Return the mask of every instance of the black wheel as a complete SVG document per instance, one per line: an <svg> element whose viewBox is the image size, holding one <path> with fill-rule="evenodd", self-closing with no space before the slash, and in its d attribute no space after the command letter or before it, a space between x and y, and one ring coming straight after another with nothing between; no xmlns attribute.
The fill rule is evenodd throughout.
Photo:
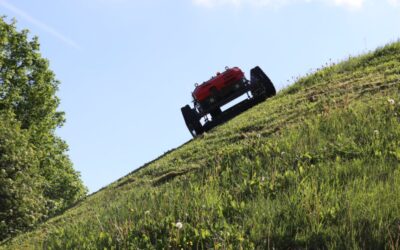
<svg viewBox="0 0 400 250"><path fill-rule="evenodd" d="M276 90L272 82L269 78L262 70L259 66L254 67L256 68L251 69L250 73L251 77L251 83L256 85L254 86L262 87L264 90L262 95L264 98L268 98L273 96L276 95Z"/></svg>
<svg viewBox="0 0 400 250"><path fill-rule="evenodd" d="M187 105L183 107L182 106L181 111L183 116L186 124L189 130L193 137L195 137L203 133L203 128L198 117L197 112L193 109L191 109L189 105Z"/></svg>
<svg viewBox="0 0 400 250"><path fill-rule="evenodd" d="M266 91L266 98L268 98L276 95L276 90L271 80L270 80L267 76L266 81L263 82L264 87Z"/></svg>

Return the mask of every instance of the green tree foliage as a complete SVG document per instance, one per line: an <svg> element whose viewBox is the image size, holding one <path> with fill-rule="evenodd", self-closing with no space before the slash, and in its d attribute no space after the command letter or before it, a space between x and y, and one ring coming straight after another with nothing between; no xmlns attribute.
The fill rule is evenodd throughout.
<svg viewBox="0 0 400 250"><path fill-rule="evenodd" d="M38 167L38 158L34 149L33 145L29 143L29 136L27 132L21 129L19 123L5 115L0 115L0 197L1 201L0 206L0 238L3 238L18 231L33 225L45 214L44 207L45 200L40 191L42 185L44 180L39 174Z"/></svg>
<svg viewBox="0 0 400 250"><path fill-rule="evenodd" d="M40 56L38 38L29 39L27 30L20 31L16 29L15 22L9 23L0 17L0 159L0 239L18 231L34 225L38 221L48 216L56 213L69 206L85 195L86 190L66 153L68 149L67 144L55 135L55 129L62 126L64 122L64 113L57 111L59 100L56 95L59 83L50 69L48 61Z"/></svg>

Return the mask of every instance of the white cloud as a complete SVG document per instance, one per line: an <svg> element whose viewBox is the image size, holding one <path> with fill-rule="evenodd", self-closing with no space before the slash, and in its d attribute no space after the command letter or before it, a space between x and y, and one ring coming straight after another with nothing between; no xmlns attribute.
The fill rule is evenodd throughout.
<svg viewBox="0 0 400 250"><path fill-rule="evenodd" d="M400 0L388 0L389 4L393 6L398 7L400 6Z"/></svg>
<svg viewBox="0 0 400 250"><path fill-rule="evenodd" d="M193 0L193 3L196 5L209 8L220 6L225 6L229 5L237 7L244 5L249 5L257 7L278 7L290 4L297 3L307 3L318 2L332 5L342 7L349 9L359 9L363 7L365 0ZM400 2L400 0L387 0L394 2Z"/></svg>
<svg viewBox="0 0 400 250"><path fill-rule="evenodd" d="M228 5L239 6L242 4L243 0L193 0L196 5L204 7L210 8L223 5Z"/></svg>
<svg viewBox="0 0 400 250"><path fill-rule="evenodd" d="M210 8L220 6L225 6L229 5L237 7L239 7L243 5L262 6L281 6L287 4L287 3L297 1L295 0L193 0L194 4L198 5L199 6Z"/></svg>
<svg viewBox="0 0 400 250"><path fill-rule="evenodd" d="M362 7L364 3L364 0L334 0L334 4L338 6L341 6L352 9L358 9Z"/></svg>
<svg viewBox="0 0 400 250"><path fill-rule="evenodd" d="M70 46L76 49L80 49L80 47L76 42L71 39L67 37L50 26L44 23L33 17L24 11L18 8L5 0L0 0L0 6L10 11L24 19L33 25L41 29L55 37L65 44Z"/></svg>

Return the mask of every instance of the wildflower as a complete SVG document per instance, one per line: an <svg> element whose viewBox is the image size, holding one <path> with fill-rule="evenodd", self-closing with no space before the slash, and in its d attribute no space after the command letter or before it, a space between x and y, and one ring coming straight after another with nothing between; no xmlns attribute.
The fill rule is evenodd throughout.
<svg viewBox="0 0 400 250"><path fill-rule="evenodd" d="M182 229L183 225L180 221L179 221L175 224L176 228L181 229Z"/></svg>
<svg viewBox="0 0 400 250"><path fill-rule="evenodd" d="M282 156L286 154L283 150L281 153Z"/></svg>
<svg viewBox="0 0 400 250"><path fill-rule="evenodd" d="M257 134L257 137L260 138L261 138L261 134Z"/></svg>
<svg viewBox="0 0 400 250"><path fill-rule="evenodd" d="M377 135L379 135L379 131L378 130L374 130L374 134Z"/></svg>
<svg viewBox="0 0 400 250"><path fill-rule="evenodd" d="M145 215L149 215L150 214L150 210L146 210L145 213Z"/></svg>
<svg viewBox="0 0 400 250"><path fill-rule="evenodd" d="M394 105L395 103L394 99L388 99L389 104Z"/></svg>
<svg viewBox="0 0 400 250"><path fill-rule="evenodd" d="M261 178L261 182L264 182L265 181L265 177L263 175Z"/></svg>

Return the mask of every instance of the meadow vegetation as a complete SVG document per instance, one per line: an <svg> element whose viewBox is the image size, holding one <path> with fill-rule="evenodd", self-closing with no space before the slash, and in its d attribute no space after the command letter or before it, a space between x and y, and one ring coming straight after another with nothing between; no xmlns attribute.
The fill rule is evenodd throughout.
<svg viewBox="0 0 400 250"><path fill-rule="evenodd" d="M205 248L226 249L398 249L400 245L400 154L400 43L392 43L373 52L325 67L302 78L270 99L211 131L185 144L115 182L78 203L74 207L42 224L35 230L3 243L2 248L9 249L157 249L167 248L201 249Z"/></svg>

